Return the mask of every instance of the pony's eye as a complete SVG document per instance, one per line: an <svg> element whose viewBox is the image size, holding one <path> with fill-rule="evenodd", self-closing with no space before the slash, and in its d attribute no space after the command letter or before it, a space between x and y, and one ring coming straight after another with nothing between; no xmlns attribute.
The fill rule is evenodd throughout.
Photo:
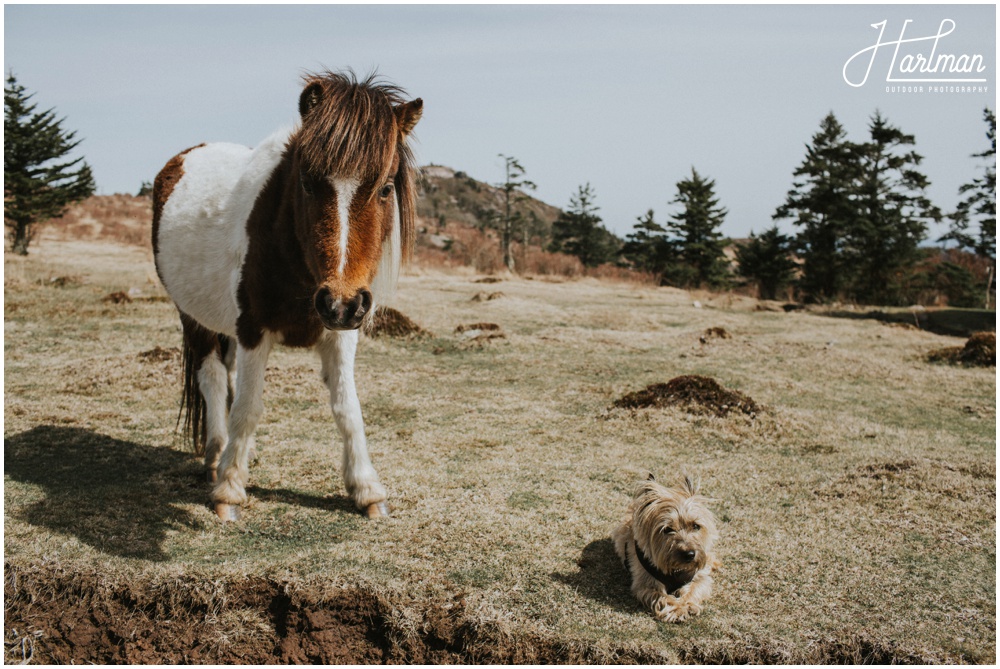
<svg viewBox="0 0 1000 669"><path fill-rule="evenodd" d="M304 193L310 196L314 194L315 190L315 185L313 179L304 171L300 173L300 179L299 179L301 187Z"/></svg>
<svg viewBox="0 0 1000 669"><path fill-rule="evenodd" d="M394 189L393 183L388 183L383 186L380 190L378 194L380 198L384 199L389 197L392 193Z"/></svg>

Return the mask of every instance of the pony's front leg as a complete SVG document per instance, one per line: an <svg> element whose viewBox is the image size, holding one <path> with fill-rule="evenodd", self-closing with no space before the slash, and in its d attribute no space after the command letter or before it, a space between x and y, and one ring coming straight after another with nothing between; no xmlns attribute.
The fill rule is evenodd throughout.
<svg viewBox="0 0 1000 669"><path fill-rule="evenodd" d="M219 461L217 483L211 494L217 515L224 520L239 520L240 508L247 500L246 489L250 453L253 447L253 433L263 412L262 394L267 360L272 344L270 336L266 333L256 348L250 349L238 344L236 355L237 380L233 402L228 421L229 441Z"/></svg>
<svg viewBox="0 0 1000 669"><path fill-rule="evenodd" d="M328 332L317 348L322 360L322 377L330 392L330 402L334 418L343 440L343 462L342 473L348 493L357 507L370 518L388 515L388 508L385 502L387 495L369 458L361 409L354 381L354 364L358 340L358 330Z"/></svg>

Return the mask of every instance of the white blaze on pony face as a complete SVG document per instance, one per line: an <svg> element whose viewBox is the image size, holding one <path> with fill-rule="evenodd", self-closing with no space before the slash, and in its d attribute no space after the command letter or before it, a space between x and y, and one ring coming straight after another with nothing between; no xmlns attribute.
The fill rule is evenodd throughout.
<svg viewBox="0 0 1000 669"><path fill-rule="evenodd" d="M339 258L337 270L338 275L342 277L347 263L349 246L350 230L350 208L360 182L358 178L341 178L331 177L329 180L334 190L337 204L337 208L339 231Z"/></svg>

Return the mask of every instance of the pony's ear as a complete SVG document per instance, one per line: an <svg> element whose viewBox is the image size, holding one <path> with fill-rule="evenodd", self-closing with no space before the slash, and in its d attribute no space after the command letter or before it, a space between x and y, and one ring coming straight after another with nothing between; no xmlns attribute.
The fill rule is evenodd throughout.
<svg viewBox="0 0 1000 669"><path fill-rule="evenodd" d="M318 106L323 96L323 88L321 83L314 82L306 86L300 96L299 103L299 108L300 116L305 117L309 111Z"/></svg>
<svg viewBox="0 0 1000 669"><path fill-rule="evenodd" d="M410 134L413 129L422 116L423 103L421 98L418 98L413 101L396 106L394 110L401 135L405 137Z"/></svg>

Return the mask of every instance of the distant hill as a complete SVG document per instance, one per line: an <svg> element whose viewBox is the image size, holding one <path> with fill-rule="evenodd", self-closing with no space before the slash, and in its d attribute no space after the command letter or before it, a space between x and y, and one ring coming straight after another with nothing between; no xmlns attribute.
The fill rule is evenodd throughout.
<svg viewBox="0 0 1000 669"><path fill-rule="evenodd" d="M422 219L422 224L431 228L443 228L448 222L481 229L499 229L499 219L504 210L504 193L501 189L475 179L462 172L444 166L431 165L420 168L418 203L417 212ZM512 204L512 209L522 215L528 226L529 238L535 244L546 242L550 238L552 224L558 217L562 210L518 191L518 202ZM520 229L515 236L520 237Z"/></svg>

